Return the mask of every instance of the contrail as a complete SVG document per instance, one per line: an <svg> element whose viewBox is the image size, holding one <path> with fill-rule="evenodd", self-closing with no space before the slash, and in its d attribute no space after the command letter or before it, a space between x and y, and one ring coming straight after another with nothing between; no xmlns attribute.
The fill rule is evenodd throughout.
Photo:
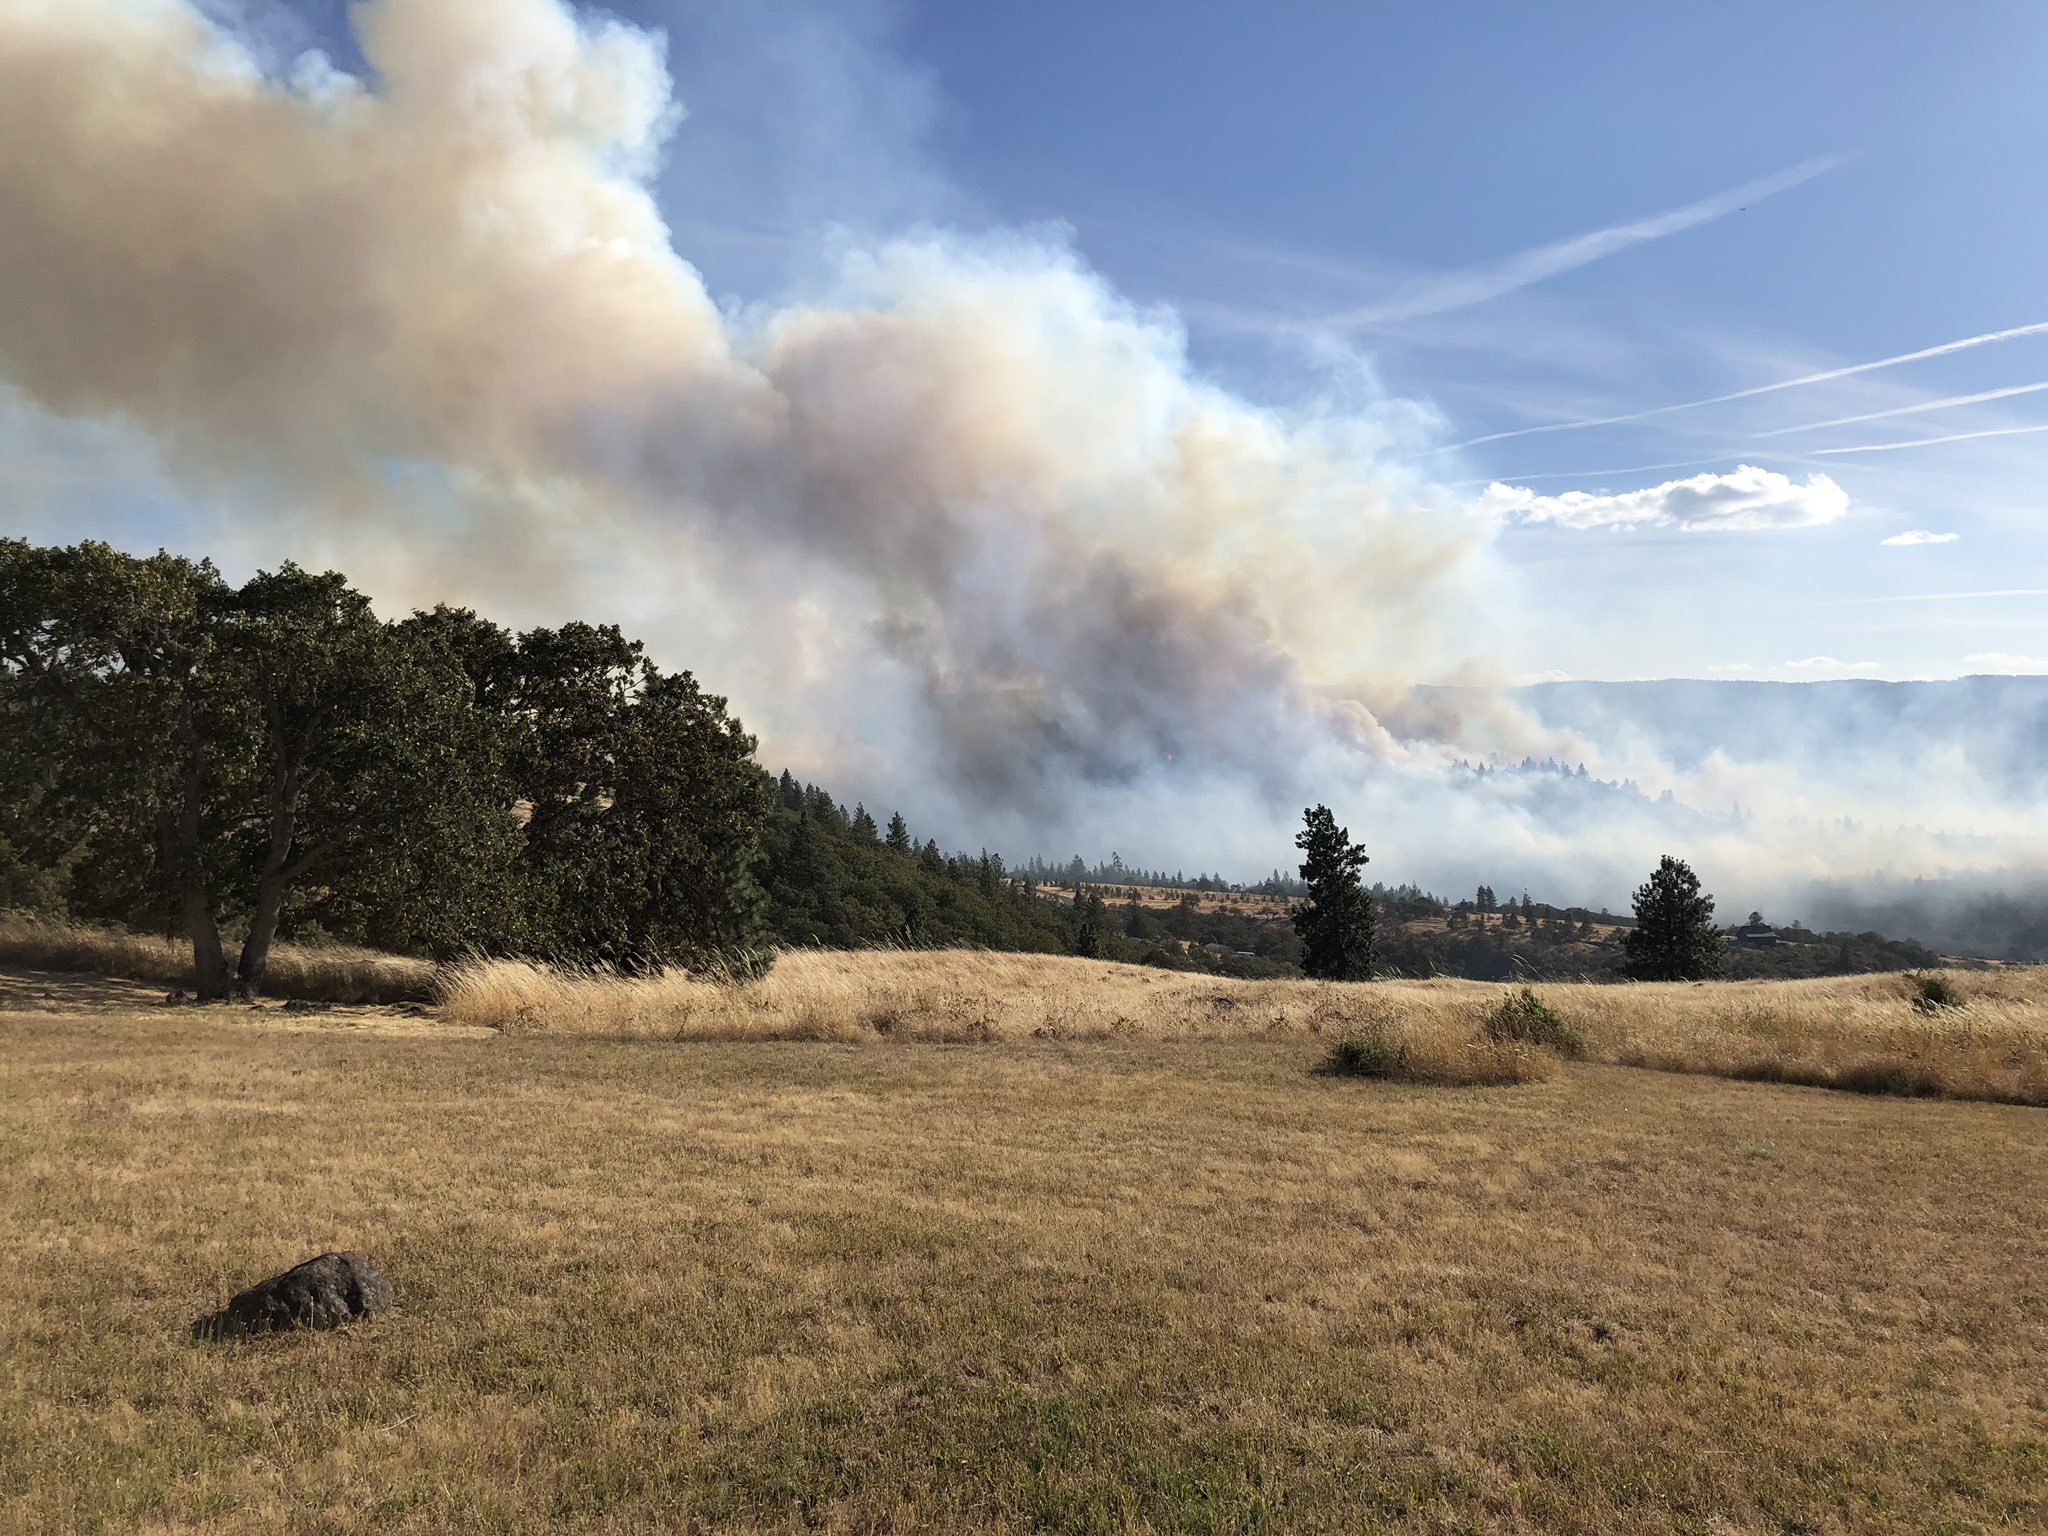
<svg viewBox="0 0 2048 1536"><path fill-rule="evenodd" d="M1832 456L1887 452L1985 438L2032 434L2048 431L2048 424L1993 429L1872 445L1812 450L1816 456Z"/></svg>
<svg viewBox="0 0 2048 1536"><path fill-rule="evenodd" d="M1835 380L2004 341L2048 332L2048 320L1968 337L1887 358L1826 370L1728 393L1629 413L1541 425L1483 435L1437 449L1433 453L1451 452L1501 440L1631 422Z"/></svg>
<svg viewBox="0 0 2048 1536"><path fill-rule="evenodd" d="M1474 266L1429 280L1405 298L1381 305L1364 306L1327 319L1323 325L1354 327L1418 318L1471 306L1579 268L1629 248L1716 220L1834 169L1849 157L1830 153L1685 206L1534 247L1492 263Z"/></svg>
<svg viewBox="0 0 2048 1536"><path fill-rule="evenodd" d="M2040 392L2048 389L2048 381L1943 398L1894 408L1782 428L1758 434L1758 438L1768 438L1956 407Z"/></svg>

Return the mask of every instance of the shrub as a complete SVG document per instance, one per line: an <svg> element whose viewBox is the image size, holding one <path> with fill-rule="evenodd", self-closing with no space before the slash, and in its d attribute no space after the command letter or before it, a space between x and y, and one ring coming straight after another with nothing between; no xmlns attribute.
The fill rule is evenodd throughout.
<svg viewBox="0 0 2048 1536"><path fill-rule="evenodd" d="M1578 1056L1582 1047L1580 1036L1570 1023L1525 986L1517 992L1510 991L1486 1014L1483 1027L1488 1038L1496 1042L1514 1041L1552 1049L1569 1056Z"/></svg>
<svg viewBox="0 0 2048 1536"><path fill-rule="evenodd" d="M1407 1046L1383 1029L1351 1034L1336 1041L1319 1069L1325 1075L1350 1077L1389 1078L1400 1076L1408 1064Z"/></svg>
<svg viewBox="0 0 2048 1536"><path fill-rule="evenodd" d="M1556 1074L1556 1057L1519 1041L1491 1039L1453 1027L1420 1028L1376 1025L1340 1037L1315 1070L1321 1075L1387 1080L1448 1087L1495 1086L1539 1081Z"/></svg>
<svg viewBox="0 0 2048 1536"><path fill-rule="evenodd" d="M1938 974L1916 975L1907 977L1915 990L1914 1007L1922 1013L1937 1013L1962 1007L1964 1001L1960 990L1944 976Z"/></svg>

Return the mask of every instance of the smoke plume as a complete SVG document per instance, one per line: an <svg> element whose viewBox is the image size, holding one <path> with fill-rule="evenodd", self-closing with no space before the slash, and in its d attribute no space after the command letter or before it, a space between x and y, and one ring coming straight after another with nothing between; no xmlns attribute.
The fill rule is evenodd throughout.
<svg viewBox="0 0 2048 1536"><path fill-rule="evenodd" d="M1394 404L1281 410L1232 395L1192 368L1178 320L1117 296L1054 232L920 230L842 249L800 299L760 308L718 303L678 246L650 184L681 123L659 35L543 0L368 0L351 14L367 71L358 79L313 56L281 69L189 0L0 0L0 373L39 413L136 427L192 496L267 511L266 551L336 560L388 603L460 600L534 619L576 611L637 621L669 663L698 665L784 760L1021 850L1065 837L1101 849L1138 828L1160 857L1270 867L1303 801L1328 798L1376 833L1376 871L1447 881L1523 868L1559 895L1611 900L1672 832L1655 817L1570 811L1503 786L1455 787L1460 756L1555 754L1646 786L1771 807L1788 798L1751 764L1676 766L1650 742L1599 740L1483 689L1429 698L1408 692L1418 678L1482 680L1497 589L1495 517L1386 464L1415 410ZM1795 838L1763 863L1756 831L1733 824L1700 836L1756 887L1835 869L1838 850ZM1864 861L1937 857L1916 843L1864 848Z"/></svg>
<svg viewBox="0 0 2048 1536"><path fill-rule="evenodd" d="M644 181L677 117L656 37L543 0L374 0L355 15L376 88L312 65L277 80L187 5L12 1L0 34L0 266L13 292L36 295L0 318L0 366L49 411L139 421L187 479L240 478L314 523L414 524L398 470L426 466L444 487L433 536L459 546L465 583L540 583L575 545L685 537L708 559L784 570L794 586L822 566L838 609L916 681L942 752L991 803L1017 803L1070 778L1119 780L1171 759L1253 769L1337 720L1311 692L1381 674L1392 635L1424 635L1481 530L1447 503L1428 514L1372 470L1372 422L1288 419L1207 387L1192 374L1173 318L1123 304L1059 245L1022 237L915 237L846 258L830 295L763 314L723 315L671 239Z"/></svg>

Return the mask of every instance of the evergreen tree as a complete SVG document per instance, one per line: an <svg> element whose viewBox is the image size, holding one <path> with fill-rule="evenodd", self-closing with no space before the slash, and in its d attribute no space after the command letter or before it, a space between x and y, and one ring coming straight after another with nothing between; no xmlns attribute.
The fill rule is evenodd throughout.
<svg viewBox="0 0 2048 1536"><path fill-rule="evenodd" d="M851 830L857 839L866 842L876 841L879 835L877 825L863 803L857 803L856 810L851 823Z"/></svg>
<svg viewBox="0 0 2048 1536"><path fill-rule="evenodd" d="M1090 887L1076 885L1073 901L1075 924L1074 953L1082 957L1100 959L1107 955L1106 907L1102 897Z"/></svg>
<svg viewBox="0 0 2048 1536"><path fill-rule="evenodd" d="M1724 963L1724 946L1712 920L1714 899L1702 894L1697 876L1686 863L1667 855L1634 897L1636 927L1624 938L1628 974L1640 980L1697 980L1719 975Z"/></svg>
<svg viewBox="0 0 2048 1536"><path fill-rule="evenodd" d="M1362 847L1354 844L1326 806L1319 805L1304 812L1304 828L1294 841L1305 857L1298 870L1308 887L1308 901L1294 910L1293 924L1304 945L1303 968L1310 976L1333 980L1361 980L1370 975L1374 958L1374 911L1358 873L1369 860Z"/></svg>
<svg viewBox="0 0 2048 1536"><path fill-rule="evenodd" d="M907 855L914 851L914 845L901 812L892 813L889 823L885 841L886 845L892 852Z"/></svg>

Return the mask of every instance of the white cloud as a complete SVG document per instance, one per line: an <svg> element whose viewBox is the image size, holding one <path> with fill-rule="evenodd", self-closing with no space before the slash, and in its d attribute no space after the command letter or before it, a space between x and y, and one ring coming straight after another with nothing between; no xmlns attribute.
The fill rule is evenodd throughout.
<svg viewBox="0 0 2048 1536"><path fill-rule="evenodd" d="M2048 673L2048 657L2034 657L2002 652L1973 653L1965 658L1966 664L1984 671L2002 673Z"/></svg>
<svg viewBox="0 0 2048 1536"><path fill-rule="evenodd" d="M1881 546L1896 547L1909 547L1944 544L1957 541L1961 536L1953 532L1937 533L1918 529L1904 531L1880 540Z"/></svg>
<svg viewBox="0 0 2048 1536"><path fill-rule="evenodd" d="M1573 491L1551 496L1499 482L1489 485L1479 501L1481 511L1504 521L1547 522L1577 529L1650 526L1678 528L1685 531L1746 531L1811 526L1833 522L1848 511L1848 495L1827 475L1813 475L1803 485L1780 473L1744 464L1726 475L1706 473L1633 491L1614 494Z"/></svg>
<svg viewBox="0 0 2048 1536"><path fill-rule="evenodd" d="M1845 662L1829 656L1811 656L1806 658L1785 661L1785 668L1797 670L1862 671L1876 670L1880 664L1874 661Z"/></svg>

